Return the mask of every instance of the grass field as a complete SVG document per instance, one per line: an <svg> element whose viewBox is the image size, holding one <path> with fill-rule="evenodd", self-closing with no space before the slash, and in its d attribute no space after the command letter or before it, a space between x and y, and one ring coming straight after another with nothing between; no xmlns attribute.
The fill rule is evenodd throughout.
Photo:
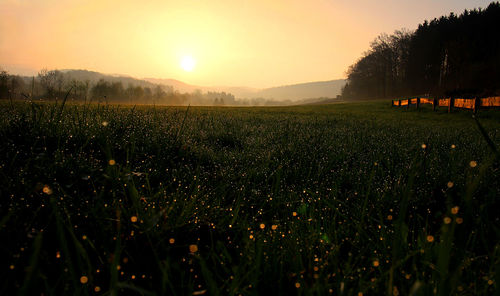
<svg viewBox="0 0 500 296"><path fill-rule="evenodd" d="M0 294L43 295L265 295L431 295L493 295L500 282L500 182L499 161L494 151L500 147L500 112L496 110L480 112L475 121L469 112L454 112L390 108L390 101L313 106L253 108L167 107L1 103L0 120Z"/></svg>

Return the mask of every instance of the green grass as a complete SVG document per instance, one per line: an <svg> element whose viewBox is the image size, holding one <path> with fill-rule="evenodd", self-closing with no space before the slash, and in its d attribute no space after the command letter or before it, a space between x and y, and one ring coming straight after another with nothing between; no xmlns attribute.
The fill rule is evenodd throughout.
<svg viewBox="0 0 500 296"><path fill-rule="evenodd" d="M476 117L487 134L482 133L470 113L391 108L389 101L315 106L252 108L196 107L134 107L107 105L0 104L0 240L0 294L86 295L90 294L181 295L260 295L264 294L403 295L491 295L498 290L500 258L500 173L493 147L500 147L500 111L481 111Z"/></svg>

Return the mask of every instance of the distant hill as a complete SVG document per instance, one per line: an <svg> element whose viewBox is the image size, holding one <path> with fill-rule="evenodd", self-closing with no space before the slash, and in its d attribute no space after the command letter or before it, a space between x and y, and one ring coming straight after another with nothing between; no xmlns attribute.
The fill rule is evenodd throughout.
<svg viewBox="0 0 500 296"><path fill-rule="evenodd" d="M191 85L174 79L167 79L145 78L144 80L157 84L169 85L182 92L192 92L196 90L201 90L202 92L213 91L232 93L236 98L243 99L250 99L255 98L270 99L278 101L287 100L295 101L300 100L314 98L334 98L341 93L341 89L346 84L344 79L336 80L304 83L261 89L245 87L207 87Z"/></svg>
<svg viewBox="0 0 500 296"><path fill-rule="evenodd" d="M155 84L159 84L172 87L176 90L182 93L191 93L197 90L205 91L205 92L209 90L211 88L197 86L195 85L191 85L175 79L171 79L149 78L144 78L144 82L145 81Z"/></svg>
<svg viewBox="0 0 500 296"><path fill-rule="evenodd" d="M341 79L340 80L336 80L316 82L305 83L282 86L264 89L254 94L257 97L279 100L293 100L293 101L312 98L334 98L341 93L341 89L345 84L345 80Z"/></svg>
<svg viewBox="0 0 500 296"><path fill-rule="evenodd" d="M116 75L104 74L99 72L84 70L66 69L60 71L64 73L64 76L68 79L73 79L81 81L85 81L87 80L93 83L97 82L101 79L111 82L122 82L123 86L127 88L127 85L131 84L135 86L148 87L153 88L156 84L145 80L134 78L129 76L121 75Z"/></svg>

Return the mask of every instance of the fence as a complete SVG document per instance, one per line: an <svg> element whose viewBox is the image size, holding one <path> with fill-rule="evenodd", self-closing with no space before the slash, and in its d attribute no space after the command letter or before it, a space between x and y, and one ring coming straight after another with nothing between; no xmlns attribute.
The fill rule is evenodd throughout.
<svg viewBox="0 0 500 296"><path fill-rule="evenodd" d="M437 107L447 107L449 113L455 108L462 109L466 109L473 110L474 113L478 111L479 109L500 107L500 97L474 98L470 99L458 98L443 98L439 99L426 97L422 96L423 97L415 97L398 99L392 100L392 106L405 106L408 108L411 106L416 106L417 110L422 104L428 104L433 105L433 110L436 110Z"/></svg>

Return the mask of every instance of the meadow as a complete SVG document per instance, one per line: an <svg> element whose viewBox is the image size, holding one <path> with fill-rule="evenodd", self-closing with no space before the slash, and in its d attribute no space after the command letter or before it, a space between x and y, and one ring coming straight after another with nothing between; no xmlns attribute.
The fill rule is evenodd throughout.
<svg viewBox="0 0 500 296"><path fill-rule="evenodd" d="M122 106L118 105L0 102L0 295L296 295L493 295L500 281L500 179L498 150L500 146L500 112L496 110L480 111L474 119L470 111L458 111L448 114L445 110L392 108L390 100L310 106L246 108L211 107Z"/></svg>

